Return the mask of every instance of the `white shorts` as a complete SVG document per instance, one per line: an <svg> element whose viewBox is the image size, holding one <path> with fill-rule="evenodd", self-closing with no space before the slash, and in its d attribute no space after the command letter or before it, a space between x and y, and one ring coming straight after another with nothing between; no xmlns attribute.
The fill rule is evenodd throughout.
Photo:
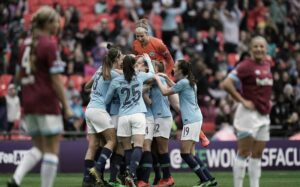
<svg viewBox="0 0 300 187"><path fill-rule="evenodd" d="M181 136L181 140L191 140L195 142L199 142L199 137L201 130L202 125L202 121L198 121L198 122L191 123L189 124L185 124L183 127Z"/></svg>
<svg viewBox="0 0 300 187"><path fill-rule="evenodd" d="M143 113L138 113L134 114L122 116L119 116L117 134L117 136L122 137L129 137L133 135L138 135L136 134L144 135L145 133L146 121L145 114Z"/></svg>
<svg viewBox="0 0 300 187"><path fill-rule="evenodd" d="M87 108L86 112L85 112L87 127L88 127L87 132L89 134L93 134L100 133L107 129L112 128L114 128L114 125L112 124L110 115L108 114L106 110L101 109L97 108Z"/></svg>
<svg viewBox="0 0 300 187"><path fill-rule="evenodd" d="M118 117L120 116L116 115L112 115L114 116L111 116L111 121L115 128L116 129L117 129L118 123Z"/></svg>
<svg viewBox="0 0 300 187"><path fill-rule="evenodd" d="M167 117L165 118L158 118L154 119L155 124L154 131L154 137L163 137L169 139L170 137L171 130L173 121L173 118L171 117Z"/></svg>
<svg viewBox="0 0 300 187"><path fill-rule="evenodd" d="M250 110L246 108L241 104L239 104L235 113L234 122L234 127L239 131L250 131L254 129L257 129L262 126L269 125L270 125L270 120L269 115L263 115L258 112L259 111L254 110Z"/></svg>
<svg viewBox="0 0 300 187"><path fill-rule="evenodd" d="M237 129L236 130L238 140L249 137L253 137L255 140L262 141L269 141L270 139L270 133L269 128L270 130L270 125L264 125L257 128L246 131L241 131Z"/></svg>
<svg viewBox="0 0 300 187"><path fill-rule="evenodd" d="M145 139L152 140L153 138L154 133L154 129L155 125L153 116L148 116L150 117L146 117L146 124L145 135Z"/></svg>
<svg viewBox="0 0 300 187"><path fill-rule="evenodd" d="M25 129L28 134L32 136L37 136L41 135L44 136L61 134L63 131L63 123L62 116L60 115L45 115L27 114L29 115L25 115Z"/></svg>

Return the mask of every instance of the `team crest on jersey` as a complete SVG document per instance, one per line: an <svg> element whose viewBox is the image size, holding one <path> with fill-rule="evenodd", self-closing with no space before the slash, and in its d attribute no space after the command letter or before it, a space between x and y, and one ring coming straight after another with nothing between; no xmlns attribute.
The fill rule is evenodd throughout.
<svg viewBox="0 0 300 187"><path fill-rule="evenodd" d="M152 57L156 56L155 55L155 52L149 52L149 56Z"/></svg>

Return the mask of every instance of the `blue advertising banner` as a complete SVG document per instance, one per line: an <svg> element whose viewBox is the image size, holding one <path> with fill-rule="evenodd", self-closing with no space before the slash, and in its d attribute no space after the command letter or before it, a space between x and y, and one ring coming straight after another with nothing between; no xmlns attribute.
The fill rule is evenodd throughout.
<svg viewBox="0 0 300 187"><path fill-rule="evenodd" d="M262 160L262 167L266 170L300 170L300 141L278 140L272 140L267 144L267 148L264 150ZM196 147L196 153L207 165L211 170L226 171L231 171L233 162L236 152L236 142L212 142L207 149L202 148L199 144ZM80 139L76 140L65 140L61 141L60 154L60 159L59 172L82 172L85 153L87 148L87 141L84 139ZM31 141L0 141L0 173L9 172L13 172L17 165L19 164L27 150L31 147ZM169 149L172 171L184 171L187 169L187 165L183 161L180 155L180 141L171 140L169 145ZM37 166L33 171L38 171L40 166ZM107 168L109 167L109 163L107 163Z"/></svg>

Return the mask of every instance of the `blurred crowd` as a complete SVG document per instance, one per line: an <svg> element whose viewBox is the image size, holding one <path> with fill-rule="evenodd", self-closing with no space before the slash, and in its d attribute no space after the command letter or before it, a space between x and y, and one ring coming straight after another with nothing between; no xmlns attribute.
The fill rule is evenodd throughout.
<svg viewBox="0 0 300 187"><path fill-rule="evenodd" d="M268 59L271 64L274 78L273 97L273 105L271 115L271 137L288 137L300 131L300 76L300 0L181 0L107 0L30 0L2 0L0 4L0 74L15 75L19 45L27 36L29 28L28 24L32 13L42 4L48 4L53 7L61 14L61 32L58 38L61 57L66 63L64 78L68 97L75 114L74 119L65 122L65 129L72 131L84 131L84 109L88 102L90 96L78 84L77 79L69 78L75 75L82 78L81 84L88 80L102 63L108 43L119 46L124 53L130 53L132 43L134 39L134 23L141 18L147 18L151 26L149 34L161 38L168 47L175 61L184 58L190 60L194 66L194 73L197 79L199 105L204 116L204 131L210 134L216 140L227 139L223 135L225 131L226 137L234 137L232 125L236 103L221 89L219 84L240 61L249 56L249 45L251 37L255 35L262 35L268 40ZM180 130L180 121L179 116L174 116L175 121ZM0 98L5 98L5 93L0 89ZM5 101L1 100L0 105L4 106ZM2 130L6 126L1 124Z"/></svg>

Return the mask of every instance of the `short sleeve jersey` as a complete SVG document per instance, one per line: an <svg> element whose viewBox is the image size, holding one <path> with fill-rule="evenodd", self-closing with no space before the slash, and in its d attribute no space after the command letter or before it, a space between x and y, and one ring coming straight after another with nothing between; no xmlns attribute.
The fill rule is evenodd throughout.
<svg viewBox="0 0 300 187"><path fill-rule="evenodd" d="M184 125L200 121L204 120L203 119L203 117L197 101L197 89L195 85L194 89L189 83L189 80L184 78L184 79L179 80L172 88L174 92L179 94L180 105L180 109L182 117L182 121Z"/></svg>
<svg viewBox="0 0 300 187"><path fill-rule="evenodd" d="M153 78L153 74L151 73L147 73L141 72L132 78L132 79L130 83L126 80L125 81L124 75L121 75L112 81L108 90L106 100L110 100L108 99L114 96L115 91L116 91L120 99L120 101L119 116L130 115L130 114L141 113L146 113L147 111L142 95L143 82L151 78Z"/></svg>
<svg viewBox="0 0 300 187"><path fill-rule="evenodd" d="M247 59L239 64L236 69L231 72L231 76L236 74L241 83L241 93L244 98L253 102L257 110L262 114L269 114L271 110L271 99L272 91L273 79L271 71L270 63L266 62L261 63L257 63L251 59Z"/></svg>
<svg viewBox="0 0 300 187"><path fill-rule="evenodd" d="M22 104L25 114L52 114L56 115L61 113L59 100L53 87L52 88L51 74L58 74L63 72L64 70L65 63L61 61L61 59L57 48L57 44L52 37L48 36L39 36L37 39L37 45L34 52L36 58L34 63L35 71L33 71L32 63L30 61L30 57L31 45L31 39L26 39L20 50L20 57L19 61L20 69Z"/></svg>
<svg viewBox="0 0 300 187"><path fill-rule="evenodd" d="M152 108L153 115L155 119L158 118L171 117L172 115L171 111L170 110L170 105L167 96L163 96L157 84L155 82L152 86L152 88L150 94L152 101L151 110ZM160 79L163 85L166 85L166 79L160 76Z"/></svg>
<svg viewBox="0 0 300 187"><path fill-rule="evenodd" d="M97 71L95 75L94 76L94 81L93 83L90 97L91 97L90 101L87 107L88 108L98 108L106 110L105 99L106 94L109 86L111 82L111 80L104 80L103 75L102 77L101 71ZM111 71L111 79L113 79L119 76L119 75L116 71L112 70Z"/></svg>

